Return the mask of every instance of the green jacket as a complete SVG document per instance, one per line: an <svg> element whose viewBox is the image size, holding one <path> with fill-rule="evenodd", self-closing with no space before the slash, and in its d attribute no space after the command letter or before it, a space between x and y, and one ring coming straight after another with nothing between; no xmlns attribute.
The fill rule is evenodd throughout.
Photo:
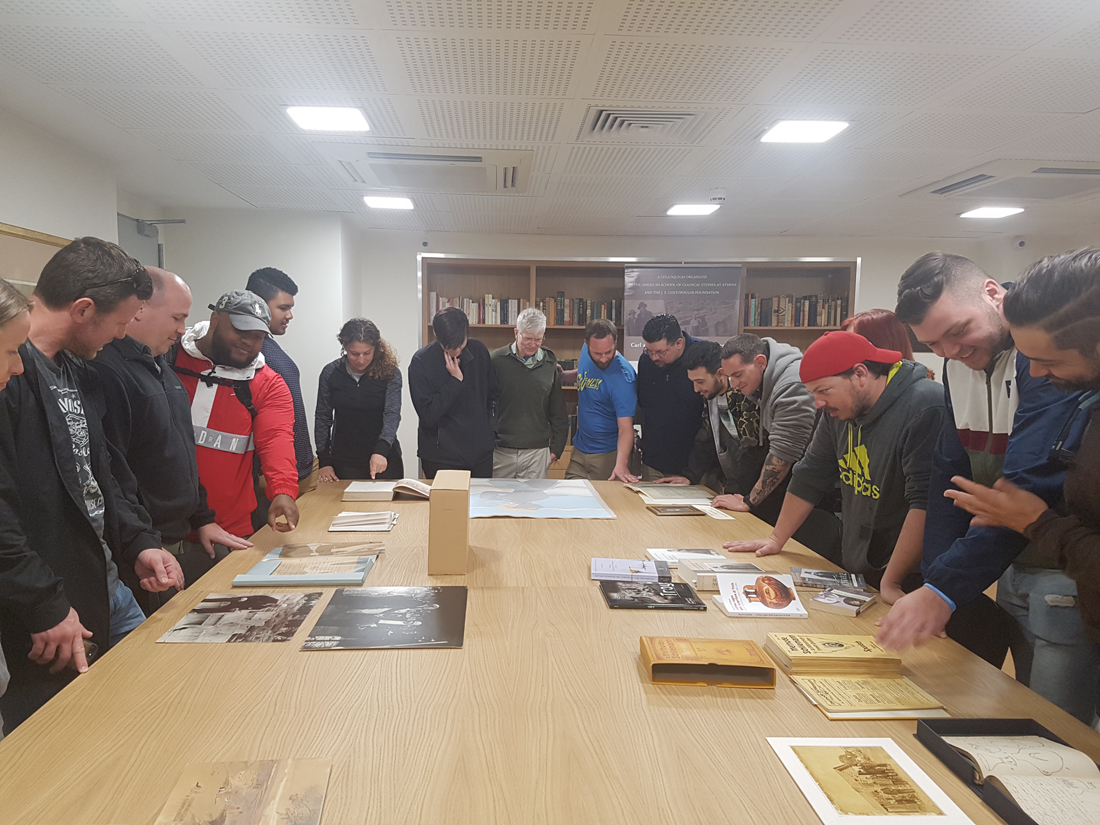
<svg viewBox="0 0 1100 825"><path fill-rule="evenodd" d="M493 351L491 356L500 392L497 404L497 446L516 449L534 449L547 446L554 455L560 457L566 445L568 430L568 421L556 356L552 351L544 347L537 353L533 364L528 364L514 352L515 345L511 344Z"/></svg>

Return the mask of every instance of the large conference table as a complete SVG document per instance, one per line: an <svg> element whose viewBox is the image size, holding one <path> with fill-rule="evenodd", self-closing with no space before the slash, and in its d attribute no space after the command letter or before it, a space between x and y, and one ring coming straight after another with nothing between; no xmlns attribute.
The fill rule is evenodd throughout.
<svg viewBox="0 0 1100 825"><path fill-rule="evenodd" d="M814 823L818 819L764 739L769 736L892 737L977 824L1001 821L914 738L915 721L829 722L781 673L775 691L653 685L638 660L639 635L745 638L763 643L768 631L870 633L887 608L878 605L857 619L811 610L810 620L727 619L713 604L706 612L609 610L588 573L591 557L644 558L646 547L714 547L733 538L763 537L771 529L753 518L659 517L646 511L637 495L615 482L595 486L618 517L614 520L481 519L470 521L471 567L466 577L428 577L426 563L428 504L423 501L341 504L342 484L324 485L301 500L302 523L292 534L258 533L255 550L237 552L159 611L0 744L0 823L10 825L151 825L187 763L325 757L333 762L322 825L418 823L760 823ZM280 543L363 539L367 534L327 534L330 517L342 509L397 510L401 517L366 585L465 584L470 588L463 649L301 652L300 647L332 588L289 644L156 644L156 640L209 592L227 592L232 578ZM1032 717L1098 761L1100 736L949 640L937 640L904 656L904 673L943 702L954 717ZM794 549L761 564L771 569L830 566L806 549Z"/></svg>

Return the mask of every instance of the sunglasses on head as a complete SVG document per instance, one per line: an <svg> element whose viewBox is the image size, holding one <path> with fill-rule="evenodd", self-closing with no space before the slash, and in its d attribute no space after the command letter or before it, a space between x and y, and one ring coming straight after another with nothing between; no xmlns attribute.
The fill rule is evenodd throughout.
<svg viewBox="0 0 1100 825"><path fill-rule="evenodd" d="M131 273L123 277L101 282L89 284L84 286L80 297L86 297L88 292L95 289L126 283L130 283L136 291L140 290L142 283L142 278L145 274L145 270L143 265L135 261L136 267Z"/></svg>

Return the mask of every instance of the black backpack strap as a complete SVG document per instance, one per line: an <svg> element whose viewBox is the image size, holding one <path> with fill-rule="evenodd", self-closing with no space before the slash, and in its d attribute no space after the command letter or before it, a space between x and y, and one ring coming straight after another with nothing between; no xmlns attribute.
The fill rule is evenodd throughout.
<svg viewBox="0 0 1100 825"><path fill-rule="evenodd" d="M236 397L240 402L248 411L253 421L257 415L257 411L253 403L251 389L249 381L233 381L232 384Z"/></svg>
<svg viewBox="0 0 1100 825"><path fill-rule="evenodd" d="M179 365L175 363L178 344L172 347L166 355L166 359L176 373L196 378L201 381L207 386L219 385L232 387L238 400L246 409L254 421L257 415L257 411L254 405L249 381L241 381L228 379L206 373L201 373Z"/></svg>

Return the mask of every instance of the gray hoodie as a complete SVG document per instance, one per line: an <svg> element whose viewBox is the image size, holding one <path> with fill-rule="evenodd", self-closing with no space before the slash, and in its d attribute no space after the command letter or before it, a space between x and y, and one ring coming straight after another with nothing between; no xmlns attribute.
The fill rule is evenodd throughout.
<svg viewBox="0 0 1100 825"><path fill-rule="evenodd" d="M865 573L885 570L909 510L926 508L932 456L944 410L943 387L927 379L927 368L910 361L902 361L877 402L866 415L848 422L825 416L819 426L805 456L793 469L788 492L816 505L839 481L842 492L842 565L848 572Z"/></svg>
<svg viewBox="0 0 1100 825"><path fill-rule="evenodd" d="M768 362L763 376L761 394L761 427L768 436L770 454L789 463L795 463L803 457L813 431L816 412L812 395L801 381L799 375L802 352L793 346L766 337L762 339L768 345Z"/></svg>

